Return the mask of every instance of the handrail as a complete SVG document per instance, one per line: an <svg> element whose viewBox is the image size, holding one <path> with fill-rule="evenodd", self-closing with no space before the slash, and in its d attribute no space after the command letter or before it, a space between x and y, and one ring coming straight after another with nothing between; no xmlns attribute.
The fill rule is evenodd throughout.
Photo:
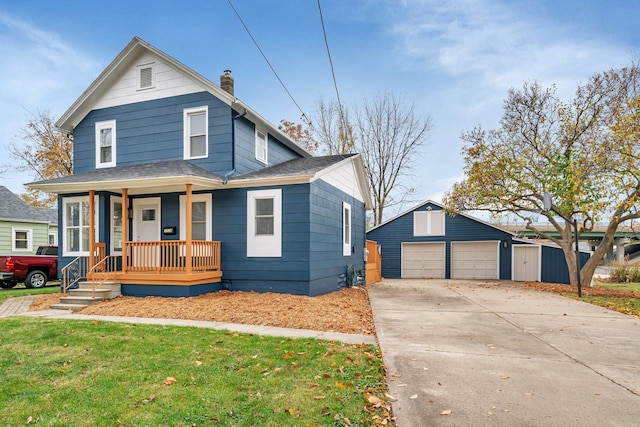
<svg viewBox="0 0 640 427"><path fill-rule="evenodd" d="M67 290L69 289L78 282L84 277L86 277L86 272L88 260L88 256L81 256L76 258L69 263L61 269L62 277L63 296L67 296Z"/></svg>
<svg viewBox="0 0 640 427"><path fill-rule="evenodd" d="M96 279L99 275L100 279L98 285L103 284L107 280L111 278L115 278L115 274L109 274L117 272L117 263L119 256L110 255L103 258L97 262L95 264L87 273L87 277L91 277L92 287L92 298L95 298Z"/></svg>

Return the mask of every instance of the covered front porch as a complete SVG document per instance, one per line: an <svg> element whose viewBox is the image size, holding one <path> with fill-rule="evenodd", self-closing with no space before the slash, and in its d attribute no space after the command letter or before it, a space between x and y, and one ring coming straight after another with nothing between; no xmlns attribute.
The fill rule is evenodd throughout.
<svg viewBox="0 0 640 427"><path fill-rule="evenodd" d="M97 241L96 235L113 234L113 230L109 233L88 232L88 255L77 257L62 269L62 285L64 294L82 280L90 281L92 289L97 289L107 282L116 282L121 285L123 294L145 296L149 295L172 296L192 296L221 289L222 272L220 268L220 241L193 239L193 185L187 182L184 186L184 224L180 240L142 240L139 231L135 233L136 241L130 238L133 234L130 229L135 220L128 187L120 189L118 209L111 210L108 216L118 219L118 239L112 238L110 242ZM88 230L96 230L96 190L89 190L88 205ZM116 228L116 223L111 221L103 226ZM176 234L175 226L169 234ZM136 211L136 215L146 213ZM137 190L138 198L142 191Z"/></svg>

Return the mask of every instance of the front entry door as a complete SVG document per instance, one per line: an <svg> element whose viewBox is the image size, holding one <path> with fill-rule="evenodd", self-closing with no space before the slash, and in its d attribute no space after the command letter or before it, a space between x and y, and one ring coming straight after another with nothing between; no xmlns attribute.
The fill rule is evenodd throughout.
<svg viewBox="0 0 640 427"><path fill-rule="evenodd" d="M132 242L156 242L160 240L160 198L147 198L143 199L133 199L133 215ZM140 246L134 245L131 252L132 258L132 265L141 269L157 269L160 265L159 245L150 245Z"/></svg>
<svg viewBox="0 0 640 427"><path fill-rule="evenodd" d="M160 241L160 198L148 198L146 199L134 199L133 202L134 209L133 230L133 241Z"/></svg>

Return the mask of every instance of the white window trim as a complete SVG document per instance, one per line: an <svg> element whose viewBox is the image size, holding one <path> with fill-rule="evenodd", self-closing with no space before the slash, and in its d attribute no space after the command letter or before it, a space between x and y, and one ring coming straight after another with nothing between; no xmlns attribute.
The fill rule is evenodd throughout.
<svg viewBox="0 0 640 427"><path fill-rule="evenodd" d="M155 88L156 84L155 62L146 63L138 65L136 70L137 74L137 90L142 91ZM141 83L141 74L142 70L142 69L151 68L151 86L142 87Z"/></svg>
<svg viewBox="0 0 640 427"><path fill-rule="evenodd" d="M115 242L115 222L114 224L115 216L115 203L122 203L122 198L115 196L111 196L110 201L110 210L111 214L110 221L110 251L111 255L122 255L122 251L116 251L115 248L116 247ZM124 221L128 221L127 214L124 214L122 220L124 224Z"/></svg>
<svg viewBox="0 0 640 427"><path fill-rule="evenodd" d="M63 202L62 217L62 239L63 237L62 252L63 256L78 256L89 255L89 248L86 248L86 251L67 251L68 246L67 237L66 207L67 203L72 203L85 201L89 202L89 195L85 196L81 196L64 198ZM96 194L94 198L94 223L95 227L94 232L94 237L97 242L98 240L99 220L99 198Z"/></svg>
<svg viewBox="0 0 640 427"><path fill-rule="evenodd" d="M270 189L268 190L261 190L247 191L247 257L282 257L282 189ZM255 217L256 213L255 204L256 199L274 198L274 235L256 235L256 222Z"/></svg>
<svg viewBox="0 0 640 427"><path fill-rule="evenodd" d="M195 202L206 202L206 241L212 241L212 194L193 194L191 198L192 203ZM186 237L187 216L186 218L186 195L179 195L180 215L180 239L185 241Z"/></svg>
<svg viewBox="0 0 640 427"><path fill-rule="evenodd" d="M445 215L444 211L440 210L435 210L433 211L415 211L413 217L413 235L417 237L420 236L444 236L446 233L446 223L444 215ZM438 233L436 234L432 232L432 228L433 214L438 214L442 219L442 233ZM423 217L422 221L426 222L426 232L420 232L419 222Z"/></svg>
<svg viewBox="0 0 640 427"><path fill-rule="evenodd" d="M51 237L53 237L53 242L49 244L58 245L58 235L57 231L49 231L48 235L49 239Z"/></svg>
<svg viewBox="0 0 640 427"><path fill-rule="evenodd" d="M208 157L209 140L208 109L208 105L197 107L183 109L183 156L184 160L204 158ZM190 126L189 115L197 113L201 113L205 112L205 154L202 156L191 156L190 139Z"/></svg>
<svg viewBox="0 0 640 427"><path fill-rule="evenodd" d="M12 228L12 251L17 252L33 252L33 230L26 228ZM24 231L27 235L27 248L16 248L16 233Z"/></svg>
<svg viewBox="0 0 640 427"><path fill-rule="evenodd" d="M352 256L352 238L353 234L352 223L352 214L351 205L347 203L343 202L342 207L343 218L342 225L342 234L343 252L343 256ZM346 234L348 229L348 235Z"/></svg>
<svg viewBox="0 0 640 427"><path fill-rule="evenodd" d="M110 121L95 122L95 150L96 168L101 168L112 167L116 166L116 140L117 142L116 133L116 120L108 120ZM112 162L101 162L100 153L101 155L100 135L100 131L104 129L109 129L109 127L112 131L112 137L111 154Z"/></svg>
<svg viewBox="0 0 640 427"><path fill-rule="evenodd" d="M265 164L268 164L268 144L269 136L267 132L263 130L256 127L255 132L255 159ZM264 144L264 158L261 158L259 154L260 154L259 146L258 142L263 140ZM259 138L259 134L264 135L264 139Z"/></svg>

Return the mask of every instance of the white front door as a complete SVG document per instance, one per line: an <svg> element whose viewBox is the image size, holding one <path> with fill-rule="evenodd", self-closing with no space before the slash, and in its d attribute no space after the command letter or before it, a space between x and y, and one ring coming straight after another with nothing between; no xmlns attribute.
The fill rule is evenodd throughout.
<svg viewBox="0 0 640 427"><path fill-rule="evenodd" d="M147 198L143 199L133 199L133 215L132 238L133 242L155 242L160 240L160 198ZM133 266L143 270L154 269L160 267L160 259L159 246L155 245L134 246L131 251L131 262Z"/></svg>
<svg viewBox="0 0 640 427"><path fill-rule="evenodd" d="M160 198L146 198L144 199L133 199L133 211L134 215L133 222L133 241L160 241Z"/></svg>

